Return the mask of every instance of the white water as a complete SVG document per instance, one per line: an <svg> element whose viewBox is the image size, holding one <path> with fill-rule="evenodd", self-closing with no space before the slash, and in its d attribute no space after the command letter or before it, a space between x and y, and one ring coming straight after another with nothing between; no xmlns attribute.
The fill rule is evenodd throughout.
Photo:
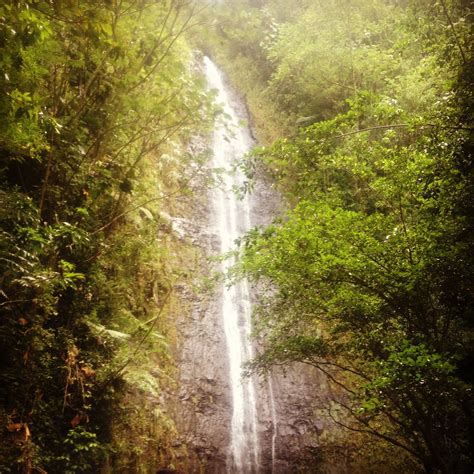
<svg viewBox="0 0 474 474"><path fill-rule="evenodd" d="M230 442L227 469L229 473L255 473L259 472L260 456L257 422L255 386L252 378L241 379L242 364L252 357L252 347L249 340L251 329L251 305L248 285L245 281L222 290L222 310L229 365L229 380L232 397L232 420L230 430ZM216 229L220 239L220 249L222 253L233 249L235 240L250 228L250 207L247 197L240 201L233 191L234 186L242 186L243 178L239 172L232 172L232 165L246 153L253 144L247 127L240 126L239 117L219 71L212 61L207 56L204 60L206 75L209 86L217 91L217 99L227 117L227 127L221 124L216 125L213 140L213 166L222 171L221 185L213 191L213 199ZM223 263L223 271L227 270L233 263L231 258Z"/></svg>
<svg viewBox="0 0 474 474"><path fill-rule="evenodd" d="M270 406L272 425L273 433L272 431L271 454L272 463L271 466L271 470L272 474L275 472L276 450L276 444L278 433L277 415L276 410L274 395L272 378L271 373L268 378L268 391L270 399Z"/></svg>

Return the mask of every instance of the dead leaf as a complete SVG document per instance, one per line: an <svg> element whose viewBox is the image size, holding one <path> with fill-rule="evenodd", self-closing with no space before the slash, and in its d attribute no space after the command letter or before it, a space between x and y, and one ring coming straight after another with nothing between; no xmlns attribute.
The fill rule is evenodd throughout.
<svg viewBox="0 0 474 474"><path fill-rule="evenodd" d="M87 366L82 366L80 369L84 376L88 378L94 376L95 374L95 372L91 367Z"/></svg>
<svg viewBox="0 0 474 474"><path fill-rule="evenodd" d="M9 423L7 426L7 430L10 432L17 432L21 430L23 426L23 423Z"/></svg>
<svg viewBox="0 0 474 474"><path fill-rule="evenodd" d="M28 425L25 423L9 423L7 426L7 431L12 434L9 435L10 440L14 443L24 443L28 441L31 435Z"/></svg>
<svg viewBox="0 0 474 474"><path fill-rule="evenodd" d="M79 413L74 416L74 417L70 422L71 427L74 428L78 426L81 423L82 419L82 414Z"/></svg>

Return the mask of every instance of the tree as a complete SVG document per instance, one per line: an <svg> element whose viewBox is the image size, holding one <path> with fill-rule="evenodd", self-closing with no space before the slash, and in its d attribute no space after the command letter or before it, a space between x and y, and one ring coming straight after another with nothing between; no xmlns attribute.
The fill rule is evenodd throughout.
<svg viewBox="0 0 474 474"><path fill-rule="evenodd" d="M264 164L291 206L284 218L265 229L254 229L240 244L241 260L232 274L258 280L262 300L254 317L264 348L247 369L265 371L273 365L299 361L315 365L346 394L337 400L346 418L334 418L350 430L362 431L399 447L419 461L426 472L467 472L473 468L472 379L465 367L472 358L472 237L468 234L472 183L470 145L473 132L466 111L472 104L469 85L464 78L454 89L458 74L471 69L465 62L469 35L463 6L453 5L448 15L441 4L428 8L426 4L384 5L393 13L388 19L370 18L371 4L358 5L362 14L349 29L334 27L344 21L325 5L310 6L302 19L283 28L274 47L279 65L287 64L271 81L289 77L294 101L280 106L295 114L312 102L327 100L329 81L320 81L314 68L324 70L330 54L353 59L353 71L370 71L345 92L339 88L338 107L322 103L312 125L255 152L253 160ZM344 68L329 75L351 86L347 60ZM387 21L392 24L387 38L374 33ZM293 79L299 64L310 73L299 82ZM352 35L353 43L341 42L340 31ZM401 34L397 45L390 44L390 36ZM331 22L320 22L322 8ZM319 22L319 28L310 29L307 22ZM370 34L366 40L361 33L365 26ZM315 41L305 41L309 34L315 34ZM280 89L271 91L272 98L281 93ZM309 56L298 63L302 51Z"/></svg>
<svg viewBox="0 0 474 474"><path fill-rule="evenodd" d="M139 453L157 464L161 453L151 447L146 420L131 430L121 428L122 418L112 410L136 404L124 395L154 388L166 378L144 386L138 379L140 357L146 349L155 354L148 359L163 366L163 375L171 364L166 349L167 327L161 314L168 309L171 261L165 264L166 246L159 242L159 208L167 198L184 190L192 174L176 178L192 162L199 166L201 158L184 151L191 130L205 129L211 106L200 81L191 70L192 55L183 37L194 24L196 11L192 3L169 1L5 1L0 8L1 85L0 104L1 191L0 222L1 311L0 416L3 427L0 468L1 472L29 472L46 469L55 472L88 472L100 470L112 452L117 466L141 463ZM172 435L172 422L164 416L159 443L167 446ZM127 442L127 436L135 436L133 449ZM137 377L124 376L125 368Z"/></svg>

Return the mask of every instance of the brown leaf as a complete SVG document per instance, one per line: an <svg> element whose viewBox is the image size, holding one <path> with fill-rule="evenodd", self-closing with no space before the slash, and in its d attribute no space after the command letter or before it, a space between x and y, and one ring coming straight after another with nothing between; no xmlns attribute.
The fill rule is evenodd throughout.
<svg viewBox="0 0 474 474"><path fill-rule="evenodd" d="M79 413L74 416L74 418L70 421L70 425L74 428L80 424L82 420L83 417L82 414Z"/></svg>
<svg viewBox="0 0 474 474"><path fill-rule="evenodd" d="M30 438L31 434L28 426L25 422L24 426L25 436L25 441L26 441Z"/></svg>
<svg viewBox="0 0 474 474"><path fill-rule="evenodd" d="M87 366L82 366L80 370L81 370L85 377L89 378L95 375L95 372L91 367Z"/></svg>
<svg viewBox="0 0 474 474"><path fill-rule="evenodd" d="M7 426L7 430L10 432L17 432L21 430L23 426L23 423L9 423Z"/></svg>

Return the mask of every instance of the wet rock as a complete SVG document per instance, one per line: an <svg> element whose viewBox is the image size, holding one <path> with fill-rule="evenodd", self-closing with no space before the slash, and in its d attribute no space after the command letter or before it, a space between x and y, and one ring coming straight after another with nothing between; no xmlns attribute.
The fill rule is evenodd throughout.
<svg viewBox="0 0 474 474"><path fill-rule="evenodd" d="M229 370L218 286L216 282L200 294L197 290L205 279L216 272L218 266L205 258L214 257L220 252L220 239L212 229L213 212L206 191L208 177L201 175L201 185L195 185L199 199L183 197L182 216L162 215L176 239L185 240L201 250L202 257L192 269L195 279L192 283L175 285L175 289L188 311L170 315L176 320L178 341L175 350L179 373L179 388L175 398L169 397L180 438L175 447L187 449L176 454L178 472L189 473L221 474L225 472L229 451L232 404L229 386ZM258 430L260 447L259 474L271 473L316 472L344 472L344 469L332 471L321 461L321 435L335 428L327 418L315 415L324 411L331 397L330 389L324 377L314 369L302 364L296 364L284 371L274 370L267 380L255 379L257 400ZM269 224L282 210L282 200L261 175L250 199L252 209L250 218L252 226ZM256 301L258 296L254 290L251 298ZM240 103L243 120L246 113Z"/></svg>

